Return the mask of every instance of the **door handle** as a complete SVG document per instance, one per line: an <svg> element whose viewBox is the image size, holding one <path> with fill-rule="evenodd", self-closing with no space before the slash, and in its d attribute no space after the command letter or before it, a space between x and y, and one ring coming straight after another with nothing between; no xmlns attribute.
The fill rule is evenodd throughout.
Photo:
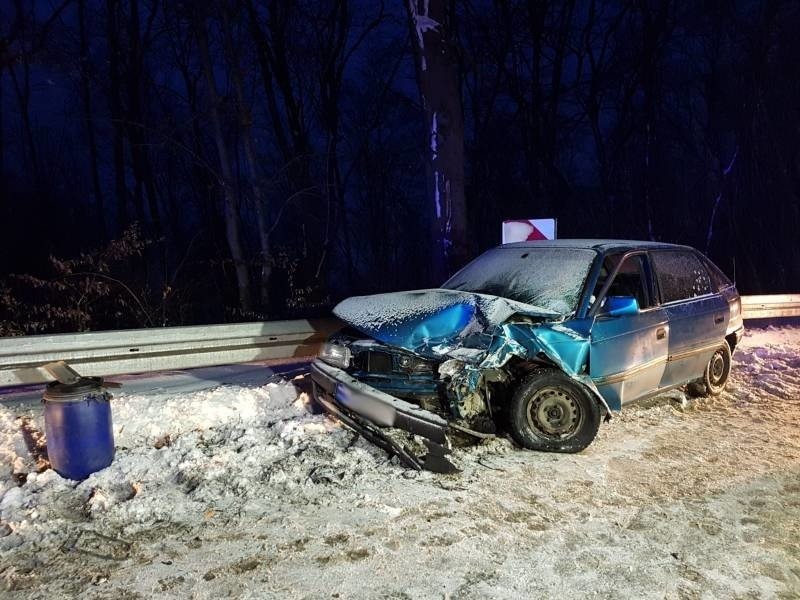
<svg viewBox="0 0 800 600"><path fill-rule="evenodd" d="M724 319L724 316L722 315L717 315L716 317L715 315L714 322L715 324L719 324L723 323Z"/></svg>
<svg viewBox="0 0 800 600"><path fill-rule="evenodd" d="M657 340L660 340L665 339L666 335L666 328L664 327L659 327L656 331L656 336Z"/></svg>

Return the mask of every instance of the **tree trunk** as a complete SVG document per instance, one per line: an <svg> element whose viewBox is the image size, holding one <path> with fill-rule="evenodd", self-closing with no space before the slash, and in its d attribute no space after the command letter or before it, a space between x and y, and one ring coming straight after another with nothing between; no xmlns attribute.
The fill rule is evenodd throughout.
<svg viewBox="0 0 800 600"><path fill-rule="evenodd" d="M80 48L80 85L89 151L92 186L95 199L95 205L96 215L99 232L103 239L107 238L106 232L104 202L100 181L98 167L98 156L95 127L93 117L91 97L88 33L86 23L86 0L80 0L78 4Z"/></svg>
<svg viewBox="0 0 800 600"><path fill-rule="evenodd" d="M446 0L407 0L412 38L416 53L418 81L425 113L426 133L426 146L430 151L427 173L429 198L432 206L434 227L433 276L440 282L466 263L468 251L466 236L466 210L464 190L464 131L459 79L459 68L452 28L453 16Z"/></svg>
<svg viewBox="0 0 800 600"><path fill-rule="evenodd" d="M153 230L157 237L161 237L162 231L160 213L149 156L146 132L145 114L142 105L142 89L144 78L144 51L140 28L139 0L130 0L130 16L128 22L128 63L126 73L127 77L128 117L126 121L130 146L133 173L136 180L136 195L137 209L142 217L145 215L144 192L147 197L147 205Z"/></svg>
<svg viewBox="0 0 800 600"><path fill-rule="evenodd" d="M4 143L5 139L4 126L4 112L0 109L0 208L2 208L2 204L5 200L6 196L5 191L5 166ZM3 83L3 65L0 63L0 107L4 106Z"/></svg>
<svg viewBox="0 0 800 600"><path fill-rule="evenodd" d="M326 178L325 187L326 211L325 232L321 255L316 270L316 275L318 279L337 235L341 235L341 242L347 269L348 283L352 283L354 276L351 239L349 234L346 203L341 173L338 144L341 115L339 106L348 51L347 43L350 31L350 9L348 0L337 0L320 30L323 42L319 49L326 59L321 66L319 77L321 125L326 134Z"/></svg>
<svg viewBox="0 0 800 600"><path fill-rule="evenodd" d="M241 72L238 57L234 47L229 15L223 11L223 22L226 50L230 65L230 73L236 97L240 128L240 134L248 171L248 180L250 184L256 216L259 241L261 253L261 263L259 283L260 299L261 307L269 307L269 279L271 274L270 255L270 242L266 216L268 212L263 189L261 172L256 155L251 133L253 120L251 107L246 104Z"/></svg>
<svg viewBox="0 0 800 600"><path fill-rule="evenodd" d="M205 77L209 104L209 113L212 124L212 131L217 149L220 166L220 183L223 189L223 199L227 241L235 267L240 307L242 311L249 312L252 307L248 268L245 261L240 236L240 226L237 202L232 187L233 179L227 144L225 140L218 109L219 99L214 78L212 61L209 52L206 22L197 22L197 41Z"/></svg>
<svg viewBox="0 0 800 600"><path fill-rule="evenodd" d="M117 232L124 230L128 224L128 217L127 188L125 180L124 135L121 93L121 79L120 74L121 64L119 40L119 21L117 5L117 0L107 0L106 4L107 18L107 38L109 45L109 72L110 94L110 108L113 131L112 139L115 191L117 203Z"/></svg>
<svg viewBox="0 0 800 600"><path fill-rule="evenodd" d="M23 82L20 84L13 66L9 66L9 74L14 85L14 89L17 97L18 107L25 139L30 153L28 158L32 166L32 170L35 188L40 189L42 182L42 177L36 144L34 136L32 122L30 116L30 98L31 94L30 79L30 66L27 54L22 60Z"/></svg>

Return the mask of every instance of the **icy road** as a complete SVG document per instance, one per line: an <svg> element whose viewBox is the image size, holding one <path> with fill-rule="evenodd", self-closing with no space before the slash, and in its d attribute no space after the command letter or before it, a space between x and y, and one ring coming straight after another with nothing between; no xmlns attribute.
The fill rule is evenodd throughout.
<svg viewBox="0 0 800 600"><path fill-rule="evenodd" d="M79 484L59 478L41 456L42 415L39 404L17 394L0 398L0 596L26 598L148 598L152 597L419 598L603 597L615 598L800 598L800 327L751 328L736 356L730 391L718 398L687 401L679 391L627 409L601 430L597 441L579 456L521 452L504 439L456 452L464 473L452 477L408 471L326 417L309 413L289 374L270 382L267 370L236 371L223 386L190 378L165 380L158 390L131 379L113 401L117 453L114 465Z"/></svg>

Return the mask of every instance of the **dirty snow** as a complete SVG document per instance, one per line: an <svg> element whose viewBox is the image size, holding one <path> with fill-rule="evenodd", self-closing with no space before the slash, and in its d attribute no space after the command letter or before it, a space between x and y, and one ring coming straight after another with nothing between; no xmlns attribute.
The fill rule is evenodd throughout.
<svg viewBox="0 0 800 600"><path fill-rule="evenodd" d="M728 392L718 398L690 400L678 391L630 408L602 428L595 443L578 456L523 452L502 439L456 452L464 473L452 477L409 471L324 416L308 412L301 380L269 382L264 380L190 391L122 389L113 402L117 455L112 466L80 483L64 480L47 467L42 451L40 406L5 396L0 406L0 596L14 598L67 597L80 594L89 598L216 597L349 598L603 597L608 598L800 598L800 327L751 329L735 356L734 377Z"/></svg>

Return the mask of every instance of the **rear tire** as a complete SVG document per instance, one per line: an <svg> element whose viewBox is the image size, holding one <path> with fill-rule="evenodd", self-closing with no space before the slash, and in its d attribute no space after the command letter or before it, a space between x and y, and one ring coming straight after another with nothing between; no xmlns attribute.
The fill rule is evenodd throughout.
<svg viewBox="0 0 800 600"><path fill-rule="evenodd" d="M702 378L687 385L686 391L688 395L696 397L707 396L716 396L721 394L725 390L731 369L731 351L728 343L725 339L721 345L715 352L707 364Z"/></svg>
<svg viewBox="0 0 800 600"><path fill-rule="evenodd" d="M522 381L513 394L509 409L509 425L512 436L519 444L527 449L568 453L580 452L593 441L599 428L601 413L598 403L580 384L559 371L551 369L540 369L532 373Z"/></svg>
<svg viewBox="0 0 800 600"><path fill-rule="evenodd" d="M730 374L731 366L731 351L728 342L724 340L721 345L715 352L706 367L704 372L703 381L708 395L716 396L722 393L725 389Z"/></svg>

